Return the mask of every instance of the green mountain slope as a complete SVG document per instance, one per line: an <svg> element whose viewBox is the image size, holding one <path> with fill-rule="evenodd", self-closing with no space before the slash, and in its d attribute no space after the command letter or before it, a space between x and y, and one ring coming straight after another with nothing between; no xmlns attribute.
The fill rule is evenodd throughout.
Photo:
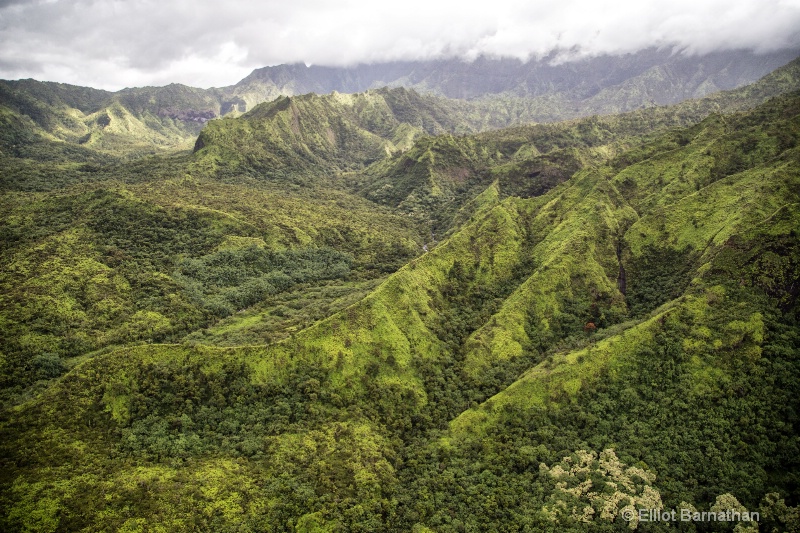
<svg viewBox="0 0 800 533"><path fill-rule="evenodd" d="M116 93L62 84L38 82L34 80L0 81L0 103L7 112L15 114L35 127L35 131L46 140L60 141L116 155L133 156L167 150L191 148L191 144L204 123L219 114L219 99L207 91L179 85L172 85L160 88L127 89Z"/></svg>
<svg viewBox="0 0 800 533"><path fill-rule="evenodd" d="M0 312L4 332L2 373L5 393L24 390L38 379L47 379L64 371L72 358L108 345L140 341L176 341L187 334L268 298L278 298L273 311L288 321L285 327L298 326L279 298L294 291L339 284L326 290L344 296L359 288L365 281L385 276L419 252L418 234L410 222L348 194L329 190L324 196L300 196L248 186L172 178L125 186L107 181L88 188L54 194L8 194L3 196L2 261ZM260 343L289 333L277 328L250 339ZM54 370L40 370L39 366L53 364Z"/></svg>
<svg viewBox="0 0 800 533"><path fill-rule="evenodd" d="M750 83L797 55L791 50L760 56L739 52L689 57L651 50L619 58L605 57L553 65L546 60L524 64L514 61L481 59L473 63L450 61L361 66L349 70L285 65L258 70L234 86L215 89L200 89L179 85L126 89L114 93L87 88L32 80L0 81L0 109L25 125L5 122L0 151L13 154L20 143L13 142L13 137L31 129L42 138L36 149L26 153L36 161L40 153L59 154L78 146L111 155L129 158L191 147L200 129L208 120L223 116L236 116L283 95L290 96L314 92L322 94L334 92L353 93L386 86L411 88L427 94L425 108L442 107L459 127L447 130L456 133L464 124L477 131L535 122L550 122L591 115L615 113L702 97L720 89L730 89ZM400 113L399 120L430 129L431 124L418 124L420 116L411 120ZM414 99L412 106L405 106L413 115L421 106L421 99ZM445 117L440 115L436 120L447 128Z"/></svg>
<svg viewBox="0 0 800 533"><path fill-rule="evenodd" d="M535 196L564 181L581 168L641 143L641 136L696 123L715 111L748 109L797 86L800 64L797 60L746 87L669 107L655 107L618 115L596 117L555 124L525 126L477 135L463 135L482 128L484 116L501 116L497 106L442 100L401 89L371 91L361 95L306 96L280 99L257 108L241 117L213 122L199 135L192 172L230 179L243 174L265 182L336 186L407 213L428 224L435 235L447 232L458 209L497 179L504 195ZM456 133L452 136L440 135L445 132Z"/></svg>
<svg viewBox="0 0 800 533"><path fill-rule="evenodd" d="M88 179L57 196L13 194L6 198L4 280L9 337L3 350L11 362L4 374L25 390L37 373L26 361L45 352L51 358L70 358L104 346L133 341L177 340L190 333L196 342L255 342L282 337L287 331L329 314L329 303L308 307L309 299L297 293L308 288L275 279L268 271L291 259L267 256L300 247L330 247L353 256L353 263L334 277L346 284L322 289L333 306L350 304L362 285L391 271L468 220L483 201L470 201L495 180L501 195L538 196L567 179L575 172L639 142L640 135L696 120L724 98L736 105L754 101L740 92L763 94L749 88L720 97L622 115L464 136L414 136L428 128L428 134L457 126L457 122L429 99L399 88L351 96L305 97L266 104L242 118L216 122L201 135L200 144L209 143L192 156L147 159L128 164L93 162L78 151L61 155L67 160L40 161L47 173L35 180L16 182L13 172L4 175L14 185L55 188ZM271 265L268 269L222 279L217 263L230 260L229 270L259 257ZM647 156L653 148L643 147L624 154L620 164ZM661 142L673 147L689 141L688 133L672 133ZM109 275L108 289L98 290L85 282ZM406 150L387 157L398 136ZM38 150L35 136L21 145L27 150ZM325 284L332 280L314 275L306 280ZM230 316L257 303L263 305L238 316ZM50 309L50 301L73 302ZM108 310L96 307L108 295ZM759 84L779 88L768 77ZM385 157L363 169L371 157ZM77 264L91 265L88 270L74 270ZM389 208L406 219L389 214Z"/></svg>
<svg viewBox="0 0 800 533"><path fill-rule="evenodd" d="M327 96L307 95L293 98L285 97L257 107L239 119L214 121L203 130L196 143L197 165L200 171L228 174L250 171L269 179L331 176L337 173L362 168L394 151L408 147L416 136L422 133L434 134L457 130L469 131L469 127L450 113L452 106L402 89L376 91L355 95L332 94Z"/></svg>
<svg viewBox="0 0 800 533"><path fill-rule="evenodd" d="M5 194L2 315L4 384L15 404L1 413L0 522L6 530L137 530L292 531L627 531L623 509L691 506L702 511L735 508L761 512L763 527L789 530L797 525L797 391L800 168L800 95L792 92L740 113L706 116L717 107L740 110L765 99L758 87L664 109L469 136L413 137L459 127L456 120L407 91L281 99L205 129L194 155L124 185L110 179L53 194ZM296 324L274 318L307 287L326 295L329 309ZM447 236L434 244L427 235L438 210ZM276 324L266 337L255 334L263 323ZM415 118L401 120L403 101Z"/></svg>
<svg viewBox="0 0 800 533"><path fill-rule="evenodd" d="M614 449L624 463L655 474L646 484L659 492L665 508L712 503L729 492L754 511L766 492L781 491L793 497L797 470L794 453L797 429L793 416L797 345L797 194L797 144L768 151L711 183L673 195L679 182L689 189L698 175L680 174L696 149L708 146L709 138L699 134L680 154L670 151L612 175L612 183L636 172L641 176L673 175L673 185L649 189L665 205L637 206L640 218L625 232L622 263L627 272L627 297L633 320L596 333L587 347L554 352L503 392L455 419L436 452L458 458L424 490L434 492L446 486L459 488L443 507L460 509L459 517L486 526L502 518L560 528L580 528L583 516L613 522L626 504L641 506L642 486L620 497L609 483L617 481L591 476L593 484L577 488L587 478L544 475L537 481L517 465L560 462L560 458L591 453L585 471L604 449ZM727 144L745 137L774 143L777 131L768 132L773 124L783 131L797 131L797 101L787 100L764 107L758 113L776 120L767 127L752 115L735 118L726 134L712 136L714 144ZM527 513L524 499L514 496L512 519L499 508L489 516L469 510L529 483L555 488L543 501L543 512ZM496 490L484 480L512 471ZM513 321L506 317L497 320L503 333ZM715 179L711 164L702 172L709 181ZM714 120L708 120L704 134L718 129ZM432 508L433 520L450 520ZM475 471L470 465L477 463L489 470ZM774 521L779 530L790 526Z"/></svg>

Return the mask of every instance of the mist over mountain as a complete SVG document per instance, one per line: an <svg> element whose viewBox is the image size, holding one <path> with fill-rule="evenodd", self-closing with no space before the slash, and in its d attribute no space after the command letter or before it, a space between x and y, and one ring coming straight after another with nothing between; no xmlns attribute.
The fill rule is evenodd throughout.
<svg viewBox="0 0 800 533"><path fill-rule="evenodd" d="M229 85L260 66L304 63L337 67L405 61L434 61L453 58L510 57L525 61L555 56L560 60L623 55L654 47L695 55L740 49L764 53L800 47L800 5L787 0L652 0L645 3L602 0L535 1L501 0L466 5L451 1L406 0L402 6L354 0L332 3L321 0L301 0L288 4L230 0L224 10L210 0L113 3L99 4L92 0L51 1L47 0L10 0L0 3L0 79L32 78L114 90L124 87L178 83L206 88Z"/></svg>
<svg viewBox="0 0 800 533"><path fill-rule="evenodd" d="M514 59L479 58L474 61L448 60L381 63L345 68L297 65L260 68L233 86L214 89L199 89L177 84L160 87L132 88L114 92L34 80L0 81L0 105L17 118L5 136L19 129L94 149L128 152L129 156L179 148L190 149L205 122L221 116L237 116L277 97L305 94L355 93L386 86L410 88L424 95L434 105L470 119L461 122L462 131L476 131L535 122L550 122L598 114L618 113L651 106L669 104L748 84L797 57L797 49L761 54L745 51L719 52L703 55L685 55L665 50L649 49L623 56L603 56L556 64L547 59L525 62Z"/></svg>
<svg viewBox="0 0 800 533"><path fill-rule="evenodd" d="M493 58L480 57L472 61L456 59L365 64L347 68L296 64L257 69L234 86L233 94L244 92L248 87L273 86L282 95L311 93L326 94L334 91L352 93L385 86L401 86L452 98L471 99L500 94L518 97L538 97L561 94L569 100L584 101L605 90L641 90L641 104L669 104L688 98L698 98L715 91L731 89L752 82L798 56L800 50L785 50L764 54L756 54L748 50L717 52L701 55L685 55L671 50L650 48L635 53L620 55L603 55L580 60L556 62L555 54L539 60L524 61L513 58Z"/></svg>

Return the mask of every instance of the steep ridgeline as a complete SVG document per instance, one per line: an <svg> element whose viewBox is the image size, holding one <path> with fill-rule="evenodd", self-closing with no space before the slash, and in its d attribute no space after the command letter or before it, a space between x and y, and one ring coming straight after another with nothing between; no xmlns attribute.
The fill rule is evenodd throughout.
<svg viewBox="0 0 800 533"><path fill-rule="evenodd" d="M265 190L256 184L193 180L177 175L124 186L114 180L51 194L10 193L0 196L0 209L5 214L0 227L0 354L0 383L2 403L64 373L80 356L111 346L140 342L176 342L199 330L196 340L207 341L204 329L231 315L246 322L219 332L213 343L268 343L326 316L375 286L375 281L394 271L420 253L421 239L412 221L350 194L328 188L319 196ZM236 313L246 309L257 317Z"/></svg>
<svg viewBox="0 0 800 533"><path fill-rule="evenodd" d="M453 104L421 95L404 89L382 90L352 95L336 93L324 96L310 94L297 97L282 97L257 107L240 118L224 119L209 124L201 133L195 145L196 172L220 175L232 175L248 173L266 180L300 180L307 178L331 178L342 172L358 170L396 151L409 148L416 137L423 134L432 135L448 132L468 132L472 130L467 122L460 117Z"/></svg>
<svg viewBox="0 0 800 533"><path fill-rule="evenodd" d="M693 126L654 136L602 164L589 165L554 187L533 197L503 197L496 182L475 198L452 236L392 274L365 298L280 342L268 345L220 348L184 344L131 346L86 359L26 403L2 414L0 518L4 530L144 530L155 521L167 530L262 531L628 531L621 511L639 508L758 511L765 529L790 530L797 525L798 429L800 247L800 93L791 93L739 114L713 115ZM316 154L330 169L345 164ZM291 99L284 127L292 131Z"/></svg>
<svg viewBox="0 0 800 533"><path fill-rule="evenodd" d="M182 116L171 117L165 109L184 109L196 95L195 107L207 106L202 113L212 117L213 100L207 101L193 89L173 85L153 92L148 89L127 90L123 93L89 92L97 100L85 104L77 101L79 88L30 82L34 88L46 93L48 99L44 104L20 90L12 93L16 99L5 107L0 104L0 119L4 127L0 136L0 185L3 189L36 190L59 188L80 182L108 179L138 179L129 160L156 154L140 166L145 174L152 168L174 167L183 164L189 150L175 153L178 149L194 148L197 154L189 172L197 176L250 175L275 179L292 175L294 179L332 175L348 170L359 169L395 151L408 148L419 134L473 133L486 117L471 114L463 103L419 94L402 89L380 90L358 95L309 95L279 99L261 105L238 120L231 118L211 121L202 129L206 119L198 121ZM111 104L101 98L110 94ZM174 89L175 94L164 95L168 89Z"/></svg>
<svg viewBox="0 0 800 533"><path fill-rule="evenodd" d="M653 108L617 115L468 135L430 134L461 124L428 98L404 89L380 90L361 95L305 96L264 104L242 118L216 122L200 140L209 143L192 155L146 159L124 164L104 165L84 156L87 151L61 152L66 161L9 159L19 172L3 169L3 186L11 191L2 197L0 315L6 335L1 339L3 398L24 398L30 387L46 386L48 379L61 375L81 355L131 342L174 342L184 339L207 344L261 343L280 339L354 301L383 277L427 249L433 249L481 209L489 191L501 197L538 198L582 169L598 165L618 153L615 165L620 168L650 157L653 149L678 151L690 141L693 129L675 129L660 138L660 145L644 144L649 134L696 122L718 108L747 108L797 80L797 61L750 86L668 108ZM715 176L741 167L744 147L716 149ZM633 310L655 298L635 284L629 289ZM640 275L635 268L617 272L620 281ZM617 187L636 196L631 178ZM37 142L26 139L21 148L38 152ZM58 194L26 193L18 190L54 191ZM618 238L615 252L625 253Z"/></svg>
<svg viewBox="0 0 800 533"><path fill-rule="evenodd" d="M740 51L693 56L653 49L632 54L555 62L553 57L527 61L479 58L472 63L454 59L419 62L401 62L340 68L297 65L283 65L258 69L237 84L222 88L200 89L177 84L160 87L130 88L115 92L33 80L0 81L0 117L3 121L2 151L36 159L38 154L64 159L64 151L87 148L107 156L140 157L144 155L190 148L203 125L210 119L225 116L236 116L281 96L295 96L304 94L357 93L386 86L409 88L428 95L442 107L450 98L461 101L447 112L468 121L472 129L484 130L534 122L549 122L598 114L616 113L657 105L670 104L749 84L798 56L798 50L788 50L761 55ZM16 141L32 133L41 138L34 151L26 148L30 143Z"/></svg>
<svg viewBox="0 0 800 533"><path fill-rule="evenodd" d="M490 112L467 103L433 98L403 89L382 89L354 95L305 96L279 99L259 106L242 117L211 122L198 137L191 174L229 180L242 176L277 185L331 186L349 191L416 217L440 236L454 226L459 208L497 179L502 195L538 196L580 169L642 142L641 137L674 127L695 124L713 112L751 108L768 98L796 88L800 79L800 60L796 60L751 85L669 107L653 107L623 114L589 118L554 124L532 125L468 136L463 133L480 130Z"/></svg>
<svg viewBox="0 0 800 533"><path fill-rule="evenodd" d="M626 296L629 320L592 336L587 344L554 351L504 391L452 421L447 435L424 453L455 458L417 477L436 480L417 484L414 490L446 498L429 507L430 523L454 523L454 519L435 509L456 509L455 516L482 529L500 521L556 525L556 529L590 529L621 520L621 510L654 507L760 511L767 530L790 530L798 525L782 499L796 500L797 377L799 345L797 304L800 269L798 185L800 100L795 96L777 99L751 113L726 118L714 117L687 131L684 146L676 149L661 140L603 170L605 178L636 213L635 222L621 234L622 264L628 274ZM525 323L525 304L511 306L508 298L487 340L506 337L524 344L532 336L517 325ZM528 496L539 490L544 494L533 507ZM486 507L504 497L504 506Z"/></svg>
<svg viewBox="0 0 800 533"><path fill-rule="evenodd" d="M644 106L671 104L748 84L797 57L798 50L788 50L767 54L755 54L745 51L719 52L703 55L686 55L669 50L648 49L632 54L557 61L554 56L527 61L505 58L493 59L482 57L470 62L457 59L369 64L338 68L321 66L283 65L258 69L240 82L226 90L247 102L248 107L281 95L295 95L309 93L326 94L331 92L356 93L385 86L404 87L449 98L503 102L525 110L525 121L554 121L599 113L604 114L632 110Z"/></svg>
<svg viewBox="0 0 800 533"><path fill-rule="evenodd" d="M126 89L115 93L70 85L29 80L9 81L0 80L0 189L36 190L60 188L77 183L107 178L109 174L120 174L119 165L134 160L156 156L170 156L178 150L188 154L205 122L219 115L221 105L218 97L208 91L175 84L157 88Z"/></svg>
<svg viewBox="0 0 800 533"><path fill-rule="evenodd" d="M712 113L751 109L771 97L800 88L800 60L796 60L750 85L672 106L648 108L615 115L598 116L552 124L535 124L465 136L444 135L420 138L410 150L397 152L360 172L348 175L345 181L353 190L371 200L423 219L440 235L457 226L471 208L468 201L493 182L497 182L501 196L533 197L541 195L582 168L600 163L622 152L635 153L631 148L642 144L648 138L674 128L696 124ZM676 149L688 142L685 131L675 130L666 137ZM472 112L466 115L472 124L480 124L481 116Z"/></svg>
<svg viewBox="0 0 800 533"><path fill-rule="evenodd" d="M212 92L177 84L161 87L126 89L115 93L64 84L30 80L4 81L0 82L0 106L4 114L16 116L29 129L46 140L57 141L114 155L131 157L178 149L189 149L205 122L220 115L220 98ZM16 143L21 150L26 149L22 143Z"/></svg>

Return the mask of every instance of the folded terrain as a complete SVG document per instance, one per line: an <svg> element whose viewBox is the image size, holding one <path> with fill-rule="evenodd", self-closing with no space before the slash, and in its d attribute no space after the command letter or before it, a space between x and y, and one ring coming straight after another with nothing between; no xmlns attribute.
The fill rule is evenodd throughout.
<svg viewBox="0 0 800 533"><path fill-rule="evenodd" d="M673 527L623 521L626 508L759 511L763 530L791 530L797 523L800 249L800 99L796 61L750 86L665 108L479 133L457 106L403 89L382 89L360 94L277 98L240 116L211 122L199 133L193 151L128 161L116 154L37 135L4 140L0 318L4 410L0 422L0 522L7 531L186 531L608 531ZM37 142L56 147L58 158L31 148ZM5 119L24 129L32 125L7 112Z"/></svg>
<svg viewBox="0 0 800 533"><path fill-rule="evenodd" d="M458 59L359 65L343 68L297 65L281 65L259 69L230 87L203 89L174 84L163 87L128 88L115 92L29 79L13 81L0 80L0 112L4 141L9 143L2 153L48 154L49 158L90 158L87 147L111 157L129 159L191 147L204 124L214 118L239 115L280 96L297 96L305 94L359 93L384 87L405 87L426 95L429 101L464 119L462 123L477 131L534 122L551 122L592 115L624 112L641 108L675 103L750 84L796 57L798 50L783 50L761 54L741 50L700 55L686 54L669 49L650 49L631 54L591 58L549 57L527 61L481 58L468 62ZM48 140L66 141L68 146L46 146ZM73 155L61 153L67 148Z"/></svg>

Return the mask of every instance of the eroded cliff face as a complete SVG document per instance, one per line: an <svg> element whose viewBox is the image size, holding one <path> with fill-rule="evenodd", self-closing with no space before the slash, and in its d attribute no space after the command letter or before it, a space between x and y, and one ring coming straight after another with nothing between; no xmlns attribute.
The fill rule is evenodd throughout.
<svg viewBox="0 0 800 533"><path fill-rule="evenodd" d="M211 119L216 118L217 114L211 110L205 110L170 108L166 108L159 110L158 115L162 117L172 118L177 120L195 122L204 123Z"/></svg>
<svg viewBox="0 0 800 533"><path fill-rule="evenodd" d="M326 94L334 91L347 93L360 92L384 86L412 88L421 92L437 94L451 98L472 99L501 94L527 98L560 96L571 102L585 102L599 108L608 107L606 113L632 109L652 101L660 105L672 103L691 97L697 98L718 90L728 90L751 82L797 57L797 51L782 51L761 55L738 52L719 52L693 57L676 54L671 50L652 48L623 56L601 56L575 61L559 61L554 55L525 62L517 59L480 57L471 62L455 58L424 61L400 61L358 65L346 67L307 66L303 64L281 65L257 69L234 86L223 90L249 100L257 97L271 99L280 94L292 96L311 92Z"/></svg>

